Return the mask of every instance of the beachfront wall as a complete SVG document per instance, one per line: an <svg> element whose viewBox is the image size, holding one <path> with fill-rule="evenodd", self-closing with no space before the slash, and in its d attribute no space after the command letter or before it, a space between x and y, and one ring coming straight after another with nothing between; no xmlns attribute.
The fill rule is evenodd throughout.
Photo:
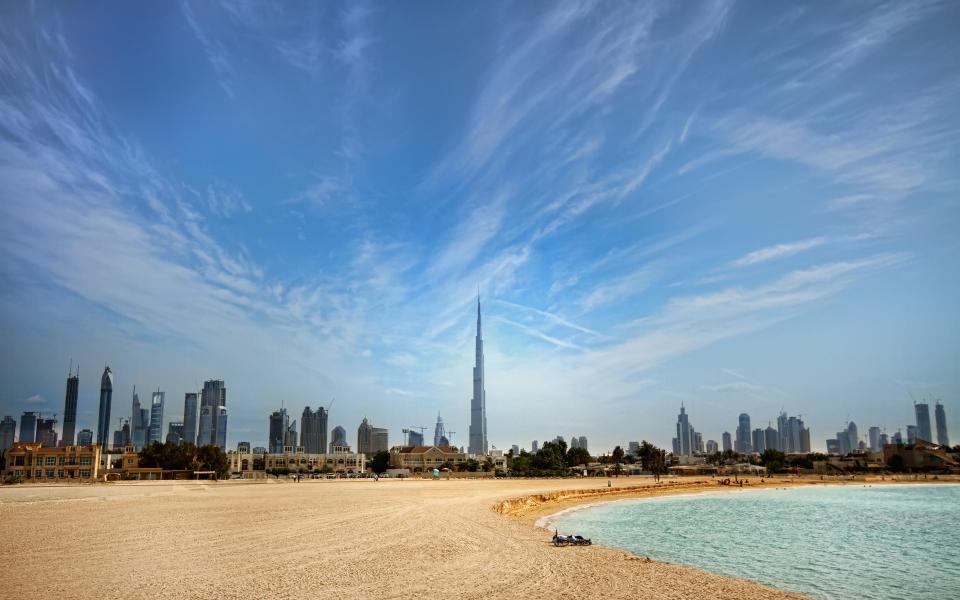
<svg viewBox="0 0 960 600"><path fill-rule="evenodd" d="M34 482L92 481L98 477L101 451L100 445L52 447L37 443L23 442L14 444L5 454L6 467L3 473L3 480Z"/></svg>

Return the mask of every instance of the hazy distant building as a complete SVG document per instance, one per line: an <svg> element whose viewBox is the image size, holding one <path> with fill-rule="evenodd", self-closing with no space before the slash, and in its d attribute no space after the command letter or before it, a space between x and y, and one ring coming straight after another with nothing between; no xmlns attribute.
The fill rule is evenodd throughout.
<svg viewBox="0 0 960 600"><path fill-rule="evenodd" d="M446 436L445 426L442 418L438 412L437 422L436 420L434 435L434 446L441 447L447 446L441 442Z"/></svg>
<svg viewBox="0 0 960 600"><path fill-rule="evenodd" d="M185 443L196 444L198 433L197 427L198 421L198 392L185 392L182 440Z"/></svg>
<svg viewBox="0 0 960 600"><path fill-rule="evenodd" d="M129 421L124 421L124 422L120 429L113 431L113 448L117 449L121 449L126 447L130 441L130 430Z"/></svg>
<svg viewBox="0 0 960 600"><path fill-rule="evenodd" d="M724 452L732 451L732 443L731 434L728 432L723 432L722 437L722 446Z"/></svg>
<svg viewBox="0 0 960 600"><path fill-rule="evenodd" d="M56 428L56 419L46 419L42 418L37 419L35 441L46 447L56 447L58 438Z"/></svg>
<svg viewBox="0 0 960 600"><path fill-rule="evenodd" d="M838 439L826 439L826 446L827 454L834 455L840 455L841 453L840 447Z"/></svg>
<svg viewBox="0 0 960 600"><path fill-rule="evenodd" d="M777 449L786 453L810 452L810 435L809 428L806 428L803 421L797 417L788 417L785 412L781 412L777 419L778 441Z"/></svg>
<svg viewBox="0 0 960 600"><path fill-rule="evenodd" d="M74 445L78 396L79 380L79 368L76 376L72 372L72 365L67 379L63 417L63 427L61 441L61 445L66 446Z"/></svg>
<svg viewBox="0 0 960 600"><path fill-rule="evenodd" d="M477 303L477 327L475 343L475 366L473 370L473 397L471 401L471 421L469 427L469 454L484 455L488 453L487 424L485 402L484 359L481 325L480 298L478 294Z"/></svg>
<svg viewBox="0 0 960 600"><path fill-rule="evenodd" d="M901 445L903 444L903 440L902 435L900 430L898 429L896 433L891 437L891 443L897 445Z"/></svg>
<svg viewBox="0 0 960 600"><path fill-rule="evenodd" d="M131 433L132 441L135 451L141 451L146 444L147 430L149 422L149 410L142 407L134 384L132 398Z"/></svg>
<svg viewBox="0 0 960 600"><path fill-rule="evenodd" d="M346 438L346 431L343 427L338 425L339 426L334 427L331 432L330 453L333 453L335 447L341 448L348 446Z"/></svg>
<svg viewBox="0 0 960 600"><path fill-rule="evenodd" d="M852 453L857 451L859 447L859 438L857 426L852 420L848 425L847 430L847 443L848 453Z"/></svg>
<svg viewBox="0 0 960 600"><path fill-rule="evenodd" d="M907 444L915 444L917 440L917 434L918 428L914 425L907 425Z"/></svg>
<svg viewBox="0 0 960 600"><path fill-rule="evenodd" d="M166 438L166 443L180 444L184 442L184 423L180 422L170 422L168 426L168 432Z"/></svg>
<svg viewBox="0 0 960 600"><path fill-rule="evenodd" d="M696 432L694 428L690 423L683 404L681 404L680 412L677 419L676 428L677 435L672 441L674 456L692 456L696 450Z"/></svg>
<svg viewBox="0 0 960 600"><path fill-rule="evenodd" d="M929 405L924 401L923 403L915 403L915 408L917 432L917 437L922 440L928 442L933 442L933 437L931 432L931 428L929 412Z"/></svg>
<svg viewBox="0 0 960 600"><path fill-rule="evenodd" d="M706 454L714 454L718 452L719 448L718 443L714 440L708 440L706 443Z"/></svg>
<svg viewBox="0 0 960 600"><path fill-rule="evenodd" d="M751 443L753 452L762 453L766 450L766 442L765 429L760 428L753 429Z"/></svg>
<svg viewBox="0 0 960 600"><path fill-rule="evenodd" d="M209 445L216 445L226 452L226 440L228 413L226 405L226 389L223 380L208 380L204 382L200 400L200 408L199 429L197 446Z"/></svg>
<svg viewBox="0 0 960 600"><path fill-rule="evenodd" d="M424 446L424 437L422 432L412 430L408 430L408 445L411 446L418 446L416 447Z"/></svg>
<svg viewBox="0 0 960 600"><path fill-rule="evenodd" d="M297 448L297 441L298 437L297 430L296 420L294 420L287 429L284 436L284 446L288 447Z"/></svg>
<svg viewBox="0 0 960 600"><path fill-rule="evenodd" d="M1 452L11 447L15 441L17 421L10 416L5 416L1 422L0 420L0 452Z"/></svg>
<svg viewBox="0 0 960 600"><path fill-rule="evenodd" d="M165 397L165 392L158 390L152 393L151 400L150 417L150 421L147 433L146 445L149 445L155 442L162 443L163 417Z"/></svg>
<svg viewBox="0 0 960 600"><path fill-rule="evenodd" d="M945 411L941 402L937 401L935 408L935 416L937 435L937 444L944 446L949 446L949 439L946 420Z"/></svg>
<svg viewBox="0 0 960 600"><path fill-rule="evenodd" d="M533 440L531 444L531 452L534 453L538 452L539 448L537 440Z"/></svg>
<svg viewBox="0 0 960 600"><path fill-rule="evenodd" d="M872 426L868 428L869 450L872 452L878 452L882 450L882 446L880 444L880 434L881 436L880 428L876 426Z"/></svg>
<svg viewBox="0 0 960 600"><path fill-rule="evenodd" d="M579 441L578 437L574 435L575 436L571 436L570 449L579 448Z"/></svg>
<svg viewBox="0 0 960 600"><path fill-rule="evenodd" d="M511 446L511 451L514 456L521 454L520 453L520 449L519 445L515 444Z"/></svg>
<svg viewBox="0 0 960 600"><path fill-rule="evenodd" d="M109 366L105 366L101 379L100 395L98 416L97 433L97 443L104 449L108 448L110 431L110 417L112 400L113 376Z"/></svg>
<svg viewBox="0 0 960 600"><path fill-rule="evenodd" d="M19 442L35 442L36 424L37 416L35 412L23 412L20 421L20 435Z"/></svg>
<svg viewBox="0 0 960 600"><path fill-rule="evenodd" d="M881 449L886 445L890 443L889 436L885 433L880 433L879 440L879 446Z"/></svg>
<svg viewBox="0 0 960 600"><path fill-rule="evenodd" d="M327 431L328 415L327 410L323 407L318 407L316 411L312 411L309 406L306 406L302 414L301 421L301 431L300 444L304 449L307 454L321 454L325 452L327 447Z"/></svg>
<svg viewBox="0 0 960 600"><path fill-rule="evenodd" d="M750 419L748 413L740 413L738 421L739 419L738 427L736 431L736 444L735 449L737 453L750 453L752 450Z"/></svg>
<svg viewBox="0 0 960 600"><path fill-rule="evenodd" d="M764 431L764 443L765 449L769 449L780 450L779 445L779 432L770 425L768 423L768 427Z"/></svg>
<svg viewBox="0 0 960 600"><path fill-rule="evenodd" d="M269 422L268 446L270 454L277 454L282 452L285 444L285 439L286 433L289 427L289 418L285 408L281 408L270 415Z"/></svg>
<svg viewBox="0 0 960 600"><path fill-rule="evenodd" d="M93 431L87 428L84 428L77 433L76 446L90 446L93 442Z"/></svg>
<svg viewBox="0 0 960 600"><path fill-rule="evenodd" d="M358 432L357 453L371 456L380 451L389 451L388 433L387 429L375 427L369 424L367 418L364 418L358 428Z"/></svg>
<svg viewBox="0 0 960 600"><path fill-rule="evenodd" d="M585 450L589 451L588 445L588 441L586 437L587 436L580 436L578 440L579 444L579 447Z"/></svg>

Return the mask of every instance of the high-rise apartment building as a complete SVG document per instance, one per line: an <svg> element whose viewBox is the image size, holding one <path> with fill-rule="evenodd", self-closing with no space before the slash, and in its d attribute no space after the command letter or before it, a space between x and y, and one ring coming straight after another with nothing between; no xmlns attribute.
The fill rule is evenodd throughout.
<svg viewBox="0 0 960 600"><path fill-rule="evenodd" d="M132 398L131 429L131 441L136 452L142 450L146 443L147 434L147 430L149 422L149 410L142 407L134 384Z"/></svg>
<svg viewBox="0 0 960 600"><path fill-rule="evenodd" d="M751 438L752 451L762 454L766 449L766 439L765 430L761 428L757 428L753 430Z"/></svg>
<svg viewBox="0 0 960 600"><path fill-rule="evenodd" d="M488 451L487 426L485 396L484 365L483 343L481 329L481 314L480 299L478 294L477 305L477 330L475 342L475 366L473 370L473 397L471 403L471 420L469 428L469 454L486 455Z"/></svg>
<svg viewBox="0 0 960 600"><path fill-rule="evenodd" d="M778 417L777 421L778 439L779 444L778 449L786 453L810 453L809 428L806 428L802 420L797 417L788 417L786 413L782 412Z"/></svg>
<svg viewBox="0 0 960 600"><path fill-rule="evenodd" d="M17 422L10 416L4 416L3 420L0 423L0 452L1 452L11 447L15 441Z"/></svg>
<svg viewBox="0 0 960 600"><path fill-rule="evenodd" d="M732 451L733 446L732 445L732 440L730 432L723 432L722 437L722 442L723 452Z"/></svg>
<svg viewBox="0 0 960 600"><path fill-rule="evenodd" d="M284 446L286 447L297 448L297 440L298 438L296 421L295 419L289 426L286 431L284 437Z"/></svg>
<svg viewBox="0 0 960 600"><path fill-rule="evenodd" d="M35 441L40 443L46 447L57 447L57 442L56 419L45 419L41 416L36 423L36 432Z"/></svg>
<svg viewBox="0 0 960 600"><path fill-rule="evenodd" d="M693 426L689 422L689 418L685 411L685 406L681 404L680 412L677 418L676 429L677 436L672 440L673 446L673 454L676 456L692 456L696 450L696 432Z"/></svg>
<svg viewBox="0 0 960 600"><path fill-rule="evenodd" d="M200 417L197 446L216 445L226 452L226 443L227 421L228 415L226 405L226 389L222 380L209 380L204 382L204 386L201 392Z"/></svg>
<svg viewBox="0 0 960 600"><path fill-rule="evenodd" d="M101 379L99 407L98 413L97 436L97 442L104 451L107 448L110 441L109 437L110 433L110 417L112 400L113 382L113 375L109 366L105 366Z"/></svg>
<svg viewBox="0 0 960 600"><path fill-rule="evenodd" d="M882 450L880 443L880 434L881 436L880 428L876 426L872 426L868 428L869 450L872 452L878 452Z"/></svg>
<svg viewBox="0 0 960 600"><path fill-rule="evenodd" d="M388 431L384 428L377 428L369 424L367 418L364 418L358 428L357 453L362 454L372 455L380 451L388 451Z"/></svg>
<svg viewBox="0 0 960 600"><path fill-rule="evenodd" d="M62 446L74 446L78 396L79 380L79 368L76 376L72 372L72 364L67 379L63 419L63 434L60 442Z"/></svg>
<svg viewBox="0 0 960 600"><path fill-rule="evenodd" d="M779 432L768 423L768 427L764 431L764 443L765 449L781 450L779 446Z"/></svg>
<svg viewBox="0 0 960 600"><path fill-rule="evenodd" d="M77 433L76 446L88 446L92 444L94 439L93 435L93 431L87 428L84 428Z"/></svg>
<svg viewBox="0 0 960 600"><path fill-rule="evenodd" d="M334 427L331 433L330 452L333 453L335 447L341 447L348 446L346 438L346 431L343 427L338 425L339 426Z"/></svg>
<svg viewBox="0 0 960 600"><path fill-rule="evenodd" d="M579 444L579 447L585 450L589 451L588 445L588 441L586 437L587 436L579 436L578 440Z"/></svg>
<svg viewBox="0 0 960 600"><path fill-rule="evenodd" d="M915 444L917 440L917 434L918 428L914 425L907 425L907 444Z"/></svg>
<svg viewBox="0 0 960 600"><path fill-rule="evenodd" d="M719 446L715 440L708 440L706 443L706 454L716 454L719 450Z"/></svg>
<svg viewBox="0 0 960 600"><path fill-rule="evenodd" d="M289 428L289 418L285 408L281 408L270 415L269 420L269 424L268 447L271 454L277 454L282 453L286 434Z"/></svg>
<svg viewBox="0 0 960 600"><path fill-rule="evenodd" d="M185 392L182 442L196 445L198 433L197 427L198 417L198 392Z"/></svg>
<svg viewBox="0 0 960 600"><path fill-rule="evenodd" d="M752 450L750 419L748 413L741 413L739 416L739 423L736 432L736 453L750 453Z"/></svg>
<svg viewBox="0 0 960 600"><path fill-rule="evenodd" d="M30 411L24 411L20 419L20 433L19 442L36 442L36 429L37 413Z"/></svg>
<svg viewBox="0 0 960 600"><path fill-rule="evenodd" d="M308 405L302 413L301 424L300 444L308 454L321 454L325 452L327 447L327 441L328 413L326 409L322 407L318 407L316 411L312 411Z"/></svg>
<svg viewBox="0 0 960 600"><path fill-rule="evenodd" d="M438 412L438 414L434 434L434 440L433 444L438 447L442 447L447 445L442 440L446 438L445 426L442 418Z"/></svg>
<svg viewBox="0 0 960 600"><path fill-rule="evenodd" d="M538 440L533 440L531 444L531 452L535 454L536 453L538 452L539 448Z"/></svg>
<svg viewBox="0 0 960 600"><path fill-rule="evenodd" d="M166 438L166 443L180 444L184 442L184 424L181 422L170 422L168 425L168 432Z"/></svg>
<svg viewBox="0 0 960 600"><path fill-rule="evenodd" d="M917 432L917 438L927 442L933 443L933 437L931 432L931 428L929 412L929 405L924 401L923 403L915 403L915 409Z"/></svg>
<svg viewBox="0 0 960 600"><path fill-rule="evenodd" d="M937 434L937 444L944 446L949 446L949 439L946 420L945 411L941 402L937 400L935 407L935 418Z"/></svg>
<svg viewBox="0 0 960 600"><path fill-rule="evenodd" d="M146 444L149 445L155 442L163 443L162 433L163 429L163 418L165 399L165 392L158 390L152 393L151 398L150 419L147 434Z"/></svg>

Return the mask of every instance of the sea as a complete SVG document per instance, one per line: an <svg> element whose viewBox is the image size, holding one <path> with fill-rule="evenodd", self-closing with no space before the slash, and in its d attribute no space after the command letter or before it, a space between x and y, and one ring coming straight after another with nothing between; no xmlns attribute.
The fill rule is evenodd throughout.
<svg viewBox="0 0 960 600"><path fill-rule="evenodd" d="M579 534L592 539L594 543L620 548L659 561L682 564L824 599L870 598L874 600L960 598L960 485L954 484L872 484L715 492L603 503L563 512L547 519L545 525L564 534Z"/></svg>

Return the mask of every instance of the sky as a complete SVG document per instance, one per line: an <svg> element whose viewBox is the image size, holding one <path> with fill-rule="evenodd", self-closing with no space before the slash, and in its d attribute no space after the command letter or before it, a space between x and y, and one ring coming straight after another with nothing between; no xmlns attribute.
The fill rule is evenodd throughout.
<svg viewBox="0 0 960 600"><path fill-rule="evenodd" d="M817 450L850 420L894 432L913 422L913 399L943 399L955 444L960 442L960 159L960 4L953 2L410 2L5 2L0 11L0 414L62 413L67 369L80 367L78 426L95 429L101 372L107 363L115 374L112 420L130 415L132 389L166 391L165 421L182 420L183 394L214 378L226 380L229 443L265 444L270 411L333 405L329 425L344 425L352 443L364 415L400 444L403 428L432 427L439 412L458 446L468 442L477 292L482 297L489 439L497 448L583 434L596 454L641 438L669 448L681 402L706 441L734 431L741 411L763 428L782 410L803 416Z"/></svg>

